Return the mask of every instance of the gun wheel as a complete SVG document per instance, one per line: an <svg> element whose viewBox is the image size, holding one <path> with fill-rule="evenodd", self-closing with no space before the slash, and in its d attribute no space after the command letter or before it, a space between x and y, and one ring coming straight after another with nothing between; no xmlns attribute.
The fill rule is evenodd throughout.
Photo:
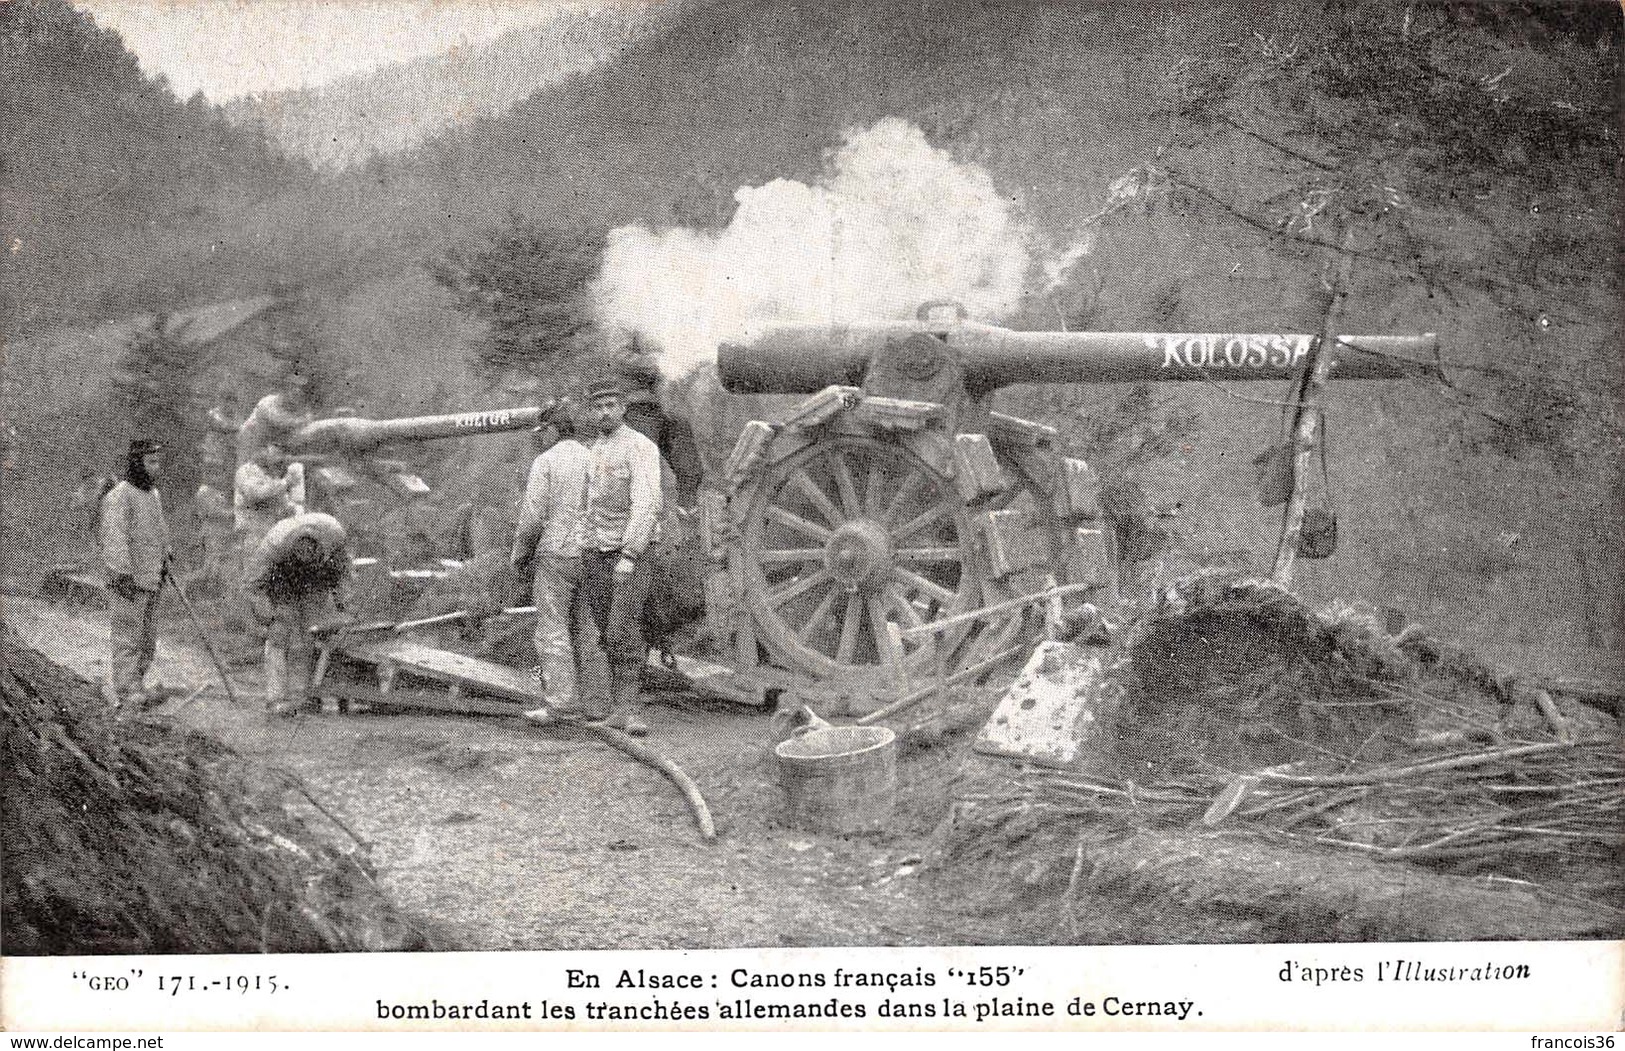
<svg viewBox="0 0 1625 1051"><path fill-rule="evenodd" d="M944 646L944 667L951 674L955 657L966 651L975 627L931 637L894 639L888 622L906 630L978 607L986 589L966 512L951 482L908 448L879 438L850 434L829 434L766 465L749 493L741 529L744 597L760 641L784 667L876 697L892 695L901 681L929 682L936 669L936 647Z"/></svg>

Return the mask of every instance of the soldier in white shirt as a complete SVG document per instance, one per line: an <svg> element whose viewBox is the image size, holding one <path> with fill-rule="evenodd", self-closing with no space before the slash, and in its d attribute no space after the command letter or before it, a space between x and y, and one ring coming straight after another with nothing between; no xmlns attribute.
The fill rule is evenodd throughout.
<svg viewBox="0 0 1625 1051"><path fill-rule="evenodd" d="M144 680L155 658L157 642L157 613L161 587L167 575L172 554L170 535L157 485L162 445L153 440L134 440L129 447L126 476L101 499L99 522L99 546L106 575L109 598L110 652L108 664L108 694L115 705L145 703L164 694L162 687L147 687Z"/></svg>
<svg viewBox="0 0 1625 1051"><path fill-rule="evenodd" d="M642 556L658 535L662 503L662 461L655 443L624 423L626 404L619 379L612 376L593 383L588 390L591 422L597 432L589 446L591 457L586 543L582 556L582 585L609 660L614 708L609 724L639 737L649 729L640 717L638 703L647 651L640 625L643 605L649 593L650 571Z"/></svg>
<svg viewBox="0 0 1625 1051"><path fill-rule="evenodd" d="M530 577L537 616L534 641L545 691L545 703L525 714L535 722L601 714L587 711L581 696L576 626L585 614L585 595L581 588L582 554L586 539L590 452L577 438L575 422L568 405L537 429L539 442L547 445L531 466L510 557L511 564L522 574Z"/></svg>

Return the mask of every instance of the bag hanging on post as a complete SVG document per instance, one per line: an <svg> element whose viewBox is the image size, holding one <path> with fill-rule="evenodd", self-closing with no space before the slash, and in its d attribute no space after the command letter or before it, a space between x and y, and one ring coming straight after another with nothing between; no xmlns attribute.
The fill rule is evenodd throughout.
<svg viewBox="0 0 1625 1051"><path fill-rule="evenodd" d="M1337 518L1330 510L1318 508L1308 510L1304 513L1297 545L1298 556L1307 559L1325 559L1335 553L1338 535Z"/></svg>
<svg viewBox="0 0 1625 1051"><path fill-rule="evenodd" d="M1258 495L1261 505L1266 508L1282 505L1290 499L1293 480L1293 448L1290 442L1281 442L1270 446L1253 459L1257 481Z"/></svg>

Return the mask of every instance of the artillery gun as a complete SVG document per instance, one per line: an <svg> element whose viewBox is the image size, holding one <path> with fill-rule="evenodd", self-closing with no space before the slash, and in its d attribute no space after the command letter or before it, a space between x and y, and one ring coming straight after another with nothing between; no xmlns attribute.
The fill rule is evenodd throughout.
<svg viewBox="0 0 1625 1051"><path fill-rule="evenodd" d="M914 321L830 326L780 325L719 349L719 376L727 391L754 394L811 394L781 422L747 423L723 469L719 492L708 493L701 507L702 536L709 560L705 597L709 632L736 665L767 687L818 693L826 711L862 716L910 683L970 676L1024 650L1035 632L1023 610L968 621L950 632L907 634L902 631L1043 590L1046 580L1073 585L1098 606L1115 599L1117 566L1112 531L1101 515L1097 475L1085 462L1062 454L1054 428L991 411L991 394L1009 384L1047 382L1268 381L1294 378L1308 357L1314 335L1014 331L969 321L958 303L927 303ZM1430 335L1339 337L1330 377L1347 380L1390 380L1428 372L1438 338Z"/></svg>
<svg viewBox="0 0 1625 1051"><path fill-rule="evenodd" d="M421 481L406 475L404 463L377 459L371 455L385 446L452 438L461 438L533 428L546 421L559 407L557 399L549 399L540 406L378 420L347 416L316 420L302 426L281 440L285 459L311 463L332 489L344 489L356 484L345 465L364 466L365 473L376 477L389 476L396 480L397 487L410 494L422 495L428 491Z"/></svg>
<svg viewBox="0 0 1625 1051"><path fill-rule="evenodd" d="M463 437L533 428L546 421L560 403L550 399L538 406L380 420L351 417L337 417L313 421L297 429L285 442L286 448L295 453L337 452L343 455L356 456L372 452L386 445Z"/></svg>
<svg viewBox="0 0 1625 1051"><path fill-rule="evenodd" d="M375 454L389 446L448 439L467 438L530 429L546 422L561 407L558 399L547 399L537 406L379 420L345 416L314 420L280 439L284 459L302 462L311 467L324 492L335 498L359 485L356 473L362 474L406 497L427 496L430 488L401 461L378 458ZM427 524L420 522L426 538L439 547L446 536L464 537L452 546L465 546L467 521L473 506L465 504L437 516L445 520ZM391 523L412 522L426 514L436 517L436 513L411 504L416 509L407 514L390 516ZM352 519L345 524L354 531L360 524ZM434 570L415 571L438 576Z"/></svg>

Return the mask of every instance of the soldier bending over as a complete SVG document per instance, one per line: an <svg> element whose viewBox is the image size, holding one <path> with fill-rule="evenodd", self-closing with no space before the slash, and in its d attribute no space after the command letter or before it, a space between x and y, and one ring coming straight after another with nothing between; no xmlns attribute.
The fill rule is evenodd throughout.
<svg viewBox="0 0 1625 1051"><path fill-rule="evenodd" d="M332 622L339 610L335 593L348 576L350 568L345 532L339 521L325 514L309 513L282 520L269 531L249 562L247 573L250 609L266 631L264 650L267 710L274 715L293 715L309 710L312 644L310 628Z"/></svg>

